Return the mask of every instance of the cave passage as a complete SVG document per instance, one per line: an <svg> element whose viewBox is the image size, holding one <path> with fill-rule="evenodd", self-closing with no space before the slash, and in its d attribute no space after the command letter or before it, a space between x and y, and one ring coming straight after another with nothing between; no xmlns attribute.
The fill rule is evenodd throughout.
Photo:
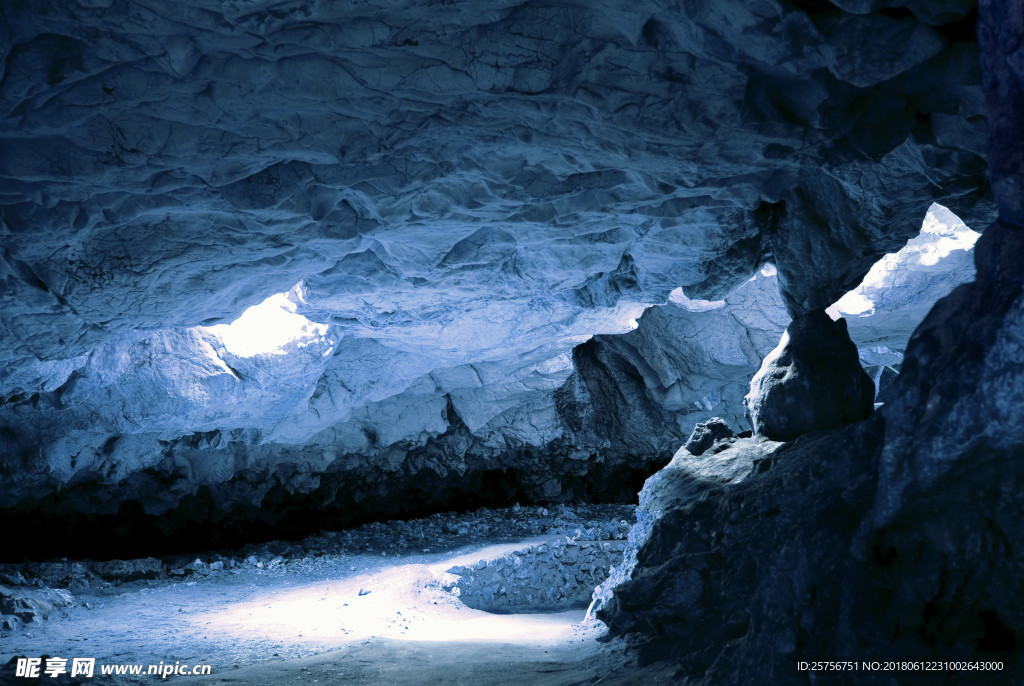
<svg viewBox="0 0 1024 686"><path fill-rule="evenodd" d="M593 3L560 0L410 1L6 0L0 4L0 684L62 656L216 667L204 683L582 683L779 684L933 686L924 669L827 673L812 665L893 659L942 665L941 683L1024 684L1024 206L1023 0L706 0ZM143 677L99 675L98 680L142 686Z"/></svg>

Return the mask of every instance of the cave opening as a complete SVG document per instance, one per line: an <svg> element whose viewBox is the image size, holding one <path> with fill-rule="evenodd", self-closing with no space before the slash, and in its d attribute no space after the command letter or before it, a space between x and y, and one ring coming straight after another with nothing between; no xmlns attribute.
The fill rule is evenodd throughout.
<svg viewBox="0 0 1024 686"><path fill-rule="evenodd" d="M1023 18L1018 0L823 0L590 3L551 1L322 3L312 0L165 3L74 0L0 4L0 601L0 683L90 680L124 686L153 682L128 667L203 665L197 684L371 682L406 684L747 683L752 676L785 686L829 680L821 665L915 665L844 672L843 683L926 682L922 664L941 665L942 682L1024 683L1024 533L1020 465L1024 464L1024 209L1020 133L1024 128Z"/></svg>
<svg viewBox="0 0 1024 686"><path fill-rule="evenodd" d="M327 356L333 352L333 343L328 336L329 325L313 322L297 312L304 299L304 285L301 281L287 292L272 295L258 304L246 309L235 321L200 328L216 337L230 353L242 357L253 357L259 355L284 355L290 346L301 348L316 344L323 349L322 355Z"/></svg>

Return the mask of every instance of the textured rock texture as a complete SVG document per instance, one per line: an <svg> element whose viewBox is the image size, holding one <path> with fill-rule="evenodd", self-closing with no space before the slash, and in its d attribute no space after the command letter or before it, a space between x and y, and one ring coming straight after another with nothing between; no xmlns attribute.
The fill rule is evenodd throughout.
<svg viewBox="0 0 1024 686"><path fill-rule="evenodd" d="M635 524L629 533L622 563L612 569L607 580L596 589L587 617L597 617L606 622L613 633L650 633L659 638L669 634L676 640L674 632L644 631L624 622L645 621L636 616L638 607L623 607L621 597L628 597L631 586L627 582L636 577L639 585L646 581L646 563L640 565L640 555L651 545L676 545L672 540L652 541L652 533L667 514L709 500L708 496L731 484L742 483L780 444L761 437L733 442L722 450L706 451L698 456L681 447L667 466L648 479L640 493ZM646 598L659 601L660 607L646 606L644 617L651 615L655 622L659 621L654 614L682 616L677 600L673 595L675 586L667 590L663 598ZM701 522L694 520L695 526L702 526Z"/></svg>
<svg viewBox="0 0 1024 686"><path fill-rule="evenodd" d="M706 452L718 443L734 438L735 434L726 422L720 418L713 418L704 422L698 423L683 447L691 454L698 456Z"/></svg>
<svg viewBox="0 0 1024 686"><path fill-rule="evenodd" d="M442 587L454 593L468 606L490 612L511 613L557 611L588 606L596 585L606 580L610 567L621 562L626 544L624 540L607 541L595 540L578 541L564 537L523 549L494 560L481 560L476 565L451 567L442 581Z"/></svg>
<svg viewBox="0 0 1024 686"><path fill-rule="evenodd" d="M1024 75L1020 67L1021 48L1024 43L1024 19L1019 2L989 3L978 31L986 41L985 65L989 107L999 124L993 128L993 155L990 172L999 188L1000 218L979 240L974 254L977 273L975 281L958 287L950 296L941 300L911 338L905 375L899 379L897 400L889 411L894 420L888 427L878 517L884 522L885 514L899 508L905 487L926 489L970 455L989 456L1018 454L1024 441L1024 424L1020 412L1024 381L1019 361L1024 330L1023 265L1019 257L1024 246L1024 215L1017 210L1024 182L1024 148L1018 135L1024 120Z"/></svg>
<svg viewBox="0 0 1024 686"><path fill-rule="evenodd" d="M22 624L43 621L60 610L74 604L75 600L71 594L63 590L48 588L10 588L0 585L0 628L6 631L17 630Z"/></svg>
<svg viewBox="0 0 1024 686"><path fill-rule="evenodd" d="M814 434L783 445L758 439L744 439L715 455L697 459L682 451L665 470L650 479L641 495L636 534L630 533L630 543L636 541L635 562L598 615L614 633L631 633L643 636L653 657L673 656L696 683L745 684L754 665L768 683L806 683L806 675L795 670L795 661L815 652L852 659L858 654L831 643L840 624L839 598L833 577L842 575L857 525L868 509L875 486L870 467L877 464L878 419L834 433Z"/></svg>
<svg viewBox="0 0 1024 686"><path fill-rule="evenodd" d="M467 8L446 2L245 2L55 2L6 2L0 10L0 436L0 500L7 529L42 526L70 545L91 530L142 541L210 535L212 541L311 524L519 499L622 498L681 444L696 422L718 415L742 430L745 383L792 316L826 308L858 282L877 259L914 236L930 203L940 201L973 226L986 226L996 208L984 173L988 130L971 4L778 2L638 2L620 6L489 1ZM298 337L252 355L216 329L274 294L282 294ZM748 280L766 262L777 265L779 294L756 304L749 289L774 290L776 281Z"/></svg>
<svg viewBox="0 0 1024 686"><path fill-rule="evenodd" d="M874 384L862 367L856 346L849 338L846 322L841 318L834 321L822 310L798 317L791 322L776 349L765 358L760 369L751 382L750 392L744 399L748 419L755 433L776 440L789 440L813 431L833 429L865 419L872 412L875 394Z"/></svg>
<svg viewBox="0 0 1024 686"><path fill-rule="evenodd" d="M1024 611L1020 568L1024 560L1022 509L1024 426L1021 416L1024 273L1019 258L1024 242L1019 204L1022 181L1020 129L1024 122L1024 82L1018 60L1024 40L1024 9L1020 2L982 2L979 29L993 130L992 179L1002 215L981 237L974 252L977 277L938 302L912 336L899 375L887 392L884 406L867 421L835 431L808 435L779 447L729 485L710 484L695 498L689 481L649 480L640 502L675 501L654 523L638 524L634 568L608 598L600 615L615 633L633 634L651 656L677 659L681 683L747 684L752 670L771 683L807 683L808 674L794 670L795 660L896 655L922 659L1001 660L1004 669L994 674L945 673L942 684L1020 683L1024 675ZM829 681L854 684L878 683L878 674L849 673ZM900 674L899 684L935 684L934 675Z"/></svg>
<svg viewBox="0 0 1024 686"><path fill-rule="evenodd" d="M637 491L648 471L670 456L697 422L718 415L738 430L747 428L742 400L751 378L788 323L772 269L768 268L718 302L692 300L676 290L665 306L648 309L628 334L596 337L567 355L532 371L524 382L497 382L508 371L495 364L431 371L406 390L403 375L421 373L422 361L371 340L338 338L330 328L302 324L299 338L255 355L251 326L161 332L132 342L103 344L59 394L42 394L0 407L8 462L22 465L2 482L8 502L22 501L11 528L28 531L46 521L66 538L67 553L121 555L119 539L134 535L145 542L174 533L183 545L197 537L213 545L277 531L304 534L303 510L316 512L317 521L341 525L364 518L518 499L624 498ZM857 299L845 310L865 364L899 364L912 319L938 297L943 285L970 277L962 249L934 255L936 247L957 234L939 221L886 262L890 269L856 291ZM304 294L297 288L269 305L288 327ZM77 541L93 527L117 532L105 554ZM898 327L875 326L876 316L899 321ZM476 424L471 430L460 411Z"/></svg>
<svg viewBox="0 0 1024 686"><path fill-rule="evenodd" d="M973 253L977 276L935 305L905 346L912 325L939 295L926 242L911 245L900 268L860 286L863 302L835 305L850 321L845 368L856 374L853 347L877 375L890 368L881 411L862 423L777 444L762 437L719 441L697 456L684 448L645 486L624 559L597 593L594 608L615 634L632 634L651 656L677 659L679 683L807 683L793 662L809 658L996 657L1014 684L1024 641L1022 507L1024 480L1022 247L1024 228L1022 6L1017 0L851 0L598 4L371 0L366 3L54 0L0 6L0 516L8 554L124 555L126 546L196 547L399 515L500 502L621 499L690 435L694 424L717 416L741 430L746 383L790 323L814 320L861 281L878 258L907 244L935 200L984 233ZM274 295L291 333L273 345L217 328ZM938 279L950 285L965 277L967 250L952 251ZM212 569L194 557L175 567L183 576ZM74 562L50 570L74 578ZM877 674L838 677L875 684Z"/></svg>
<svg viewBox="0 0 1024 686"><path fill-rule="evenodd" d="M849 14L828 4L698 3L685 10L651 1L620 9L491 2L465 12L443 3L369 3L359 9L301 1L272 4L186 3L167 9L144 4L7 3L3 107L5 266L10 294L19 304L5 325L10 359L70 359L113 332L223 320L304 278L311 284L310 311L328 315L355 335L376 336L422 321L415 343L430 335L442 349L465 355L494 344L469 318L525 333L534 312L564 334L583 303L656 302L679 284L709 296L752 273L770 237L794 308L826 307L857 281L878 255L912 236L930 199L943 199L969 223L989 211L983 174L986 128L969 18ZM898 51L860 49L865 43L901 46Z"/></svg>
<svg viewBox="0 0 1024 686"><path fill-rule="evenodd" d="M273 354L246 357L235 353L212 330L167 331L128 345L104 344L59 396L40 394L37 399L5 405L7 454L24 465L2 484L8 503L21 501L12 530L46 521L74 548L77 535L98 526L134 540L149 541L172 534L184 545L196 536L213 544L234 541L246 534L269 535L271 528L302 534L312 510L319 524L339 525L360 519L521 500L631 499L649 473L670 457L697 422L717 414L742 427L742 396L763 356L775 345L787 319L773 276L759 275L719 302L693 301L676 292L666 305L645 311L635 330L621 336L598 336L518 382L499 382L509 371L496 363L430 371L403 390L403 374L422 373L421 360L365 339L343 340L332 354L333 332L319 330ZM34 454L47 457L42 466L32 462ZM81 555L99 554L82 543ZM178 436L191 427L205 431Z"/></svg>
<svg viewBox="0 0 1024 686"><path fill-rule="evenodd" d="M849 14L829 4L697 3L685 9L652 1L614 8L490 2L465 11L445 3L372 2L357 8L298 0L282 3L193 2L165 8L145 3L6 3L3 114L7 282L24 300L7 327L11 354L57 360L84 353L110 332L215 321L307 278L313 294L310 310L330 316L356 334L373 335L419 320L441 348L466 355L495 343L468 325L469 318L528 330L532 312L567 329L580 303L655 302L679 284L709 295L751 274L770 237L791 306L800 312L829 305L859 279L878 255L908 239L931 199L943 199L970 224L988 209L983 171L986 128L969 18L882 14ZM440 300L464 321L453 323L433 316Z"/></svg>

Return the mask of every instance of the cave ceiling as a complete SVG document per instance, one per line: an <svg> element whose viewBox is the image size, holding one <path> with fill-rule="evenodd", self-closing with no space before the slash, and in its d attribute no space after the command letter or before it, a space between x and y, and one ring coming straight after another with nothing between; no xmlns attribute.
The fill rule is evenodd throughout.
<svg viewBox="0 0 1024 686"><path fill-rule="evenodd" d="M970 3L932 3L648 2L616 3L406 2L90 2L4 3L0 108L5 351L8 362L80 356L112 333L230 321L248 307L305 279L309 316L360 337L415 338L468 359L616 329L614 310L663 302L678 285L701 297L720 296L751 275L763 260L776 260L791 313L826 307L857 283L878 256L916 234L930 201L941 200L968 220L992 212L983 175L986 129ZM476 318L501 326L502 335L478 335L472 326L450 325ZM909 5L866 14L878 5Z"/></svg>
<svg viewBox="0 0 1024 686"><path fill-rule="evenodd" d="M586 426L603 424L594 378L579 378L580 364L675 406L705 403L750 375L746 365L684 388L673 368L697 365L676 360L651 367L631 347L590 337L630 332L647 307L665 304L677 288L695 303L726 298L768 263L776 267L779 297L745 308L736 358L755 366L788 318L824 309L857 285L878 258L917 236L929 205L939 201L980 231L996 211L985 175L988 133L971 2L789 2L399 2L70 0L0 5L0 379L7 467L45 490L85 472L116 482L157 463L195 483L222 482L253 461L296 463L315 473L344 453L423 445L440 434L487 436L488 451L578 439ZM273 295L290 292L290 310L311 320L291 355L239 356L211 331ZM667 309L637 340L674 336ZM651 452L679 444L690 428L673 425ZM298 455L258 447L274 441L297 447ZM637 418L661 413L636 400ZM466 467L441 458L437 473Z"/></svg>

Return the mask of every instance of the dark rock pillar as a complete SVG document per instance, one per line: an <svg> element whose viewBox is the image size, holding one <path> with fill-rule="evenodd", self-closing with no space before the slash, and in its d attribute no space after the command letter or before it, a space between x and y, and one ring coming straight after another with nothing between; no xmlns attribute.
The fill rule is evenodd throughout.
<svg viewBox="0 0 1024 686"><path fill-rule="evenodd" d="M874 383L860 365L857 349L849 337L845 320L833 321L825 312L817 310L794 319L785 332L778 347L766 357L751 383L751 389L745 400L747 418L756 434L775 440L790 440L809 432L833 429L865 419L873 411Z"/></svg>
<svg viewBox="0 0 1024 686"><path fill-rule="evenodd" d="M1024 450L1024 264L1024 40L1024 1L1011 0L1004 2L982 2L978 29L992 135L989 171L1000 213L999 219L984 231L975 248L976 281L961 286L937 304L911 337L902 371L885 409L886 436L875 522L879 526L893 519L906 502L931 489L944 476L989 460L1004 460L1008 469Z"/></svg>
<svg viewBox="0 0 1024 686"><path fill-rule="evenodd" d="M1024 0L981 0L978 28L992 134L990 172L1001 216L987 228L975 247L977 278L938 302L911 338L901 370L876 418L777 447L766 459L756 457L751 475L695 497L662 476L650 479L640 502L675 502L650 523L648 540L637 549L635 568L599 615L615 634L636 633L651 641L643 648L655 657L670 656L678 662L680 683L748 684L753 673L765 684L807 684L809 675L793 668L803 660L874 660L883 655L929 660L993 661L1000 668L987 673L903 674L889 676L905 684L1024 684L1024 435L1024 126ZM764 365L750 397L753 418L779 416L771 402L805 410L829 399L821 383L800 384L802 356L827 350L820 336L797 334L807 324L801 316L790 329L789 339ZM876 684L880 675L866 671L839 675L827 683ZM734 454L757 443L737 441ZM689 457L682 466L694 471L698 458Z"/></svg>
<svg viewBox="0 0 1024 686"><path fill-rule="evenodd" d="M981 0L978 30L984 83L992 144L988 156L990 182L996 198L1001 221L1024 228L1024 143L1022 137L1024 122L1024 2L1020 0Z"/></svg>
<svg viewBox="0 0 1024 686"><path fill-rule="evenodd" d="M885 431L875 501L851 551L858 562L843 587L841 651L875 650L887 626L890 647L900 641L920 652L922 644L945 659L957 653L981 660L993 654L1007 665L990 683L1024 683L1024 584L1019 571L1024 565L1024 356L1024 110L1024 1L981 1L978 31L992 135L989 171L1001 215L984 233L975 247L976 279L938 302L910 339L905 361L884 408Z"/></svg>

